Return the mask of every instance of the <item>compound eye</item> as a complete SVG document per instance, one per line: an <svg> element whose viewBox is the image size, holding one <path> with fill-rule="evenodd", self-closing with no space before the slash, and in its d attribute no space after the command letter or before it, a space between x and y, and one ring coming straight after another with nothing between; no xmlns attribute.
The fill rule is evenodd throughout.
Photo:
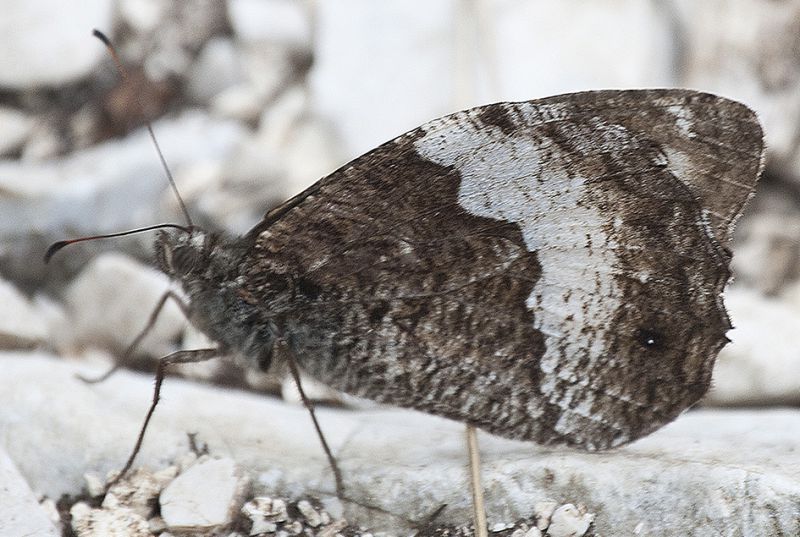
<svg viewBox="0 0 800 537"><path fill-rule="evenodd" d="M171 253L171 256L168 254L170 264L175 274L184 275L192 271L196 265L199 257L198 251L190 246L182 245L174 248Z"/></svg>

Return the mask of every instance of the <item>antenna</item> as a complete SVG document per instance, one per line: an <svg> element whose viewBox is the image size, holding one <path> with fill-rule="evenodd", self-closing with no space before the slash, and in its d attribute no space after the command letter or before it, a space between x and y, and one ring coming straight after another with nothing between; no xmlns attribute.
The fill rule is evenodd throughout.
<svg viewBox="0 0 800 537"><path fill-rule="evenodd" d="M168 223L149 226L126 231L59 241L52 244L45 253L44 262L47 263L59 251L69 245L86 241L118 237L159 229L172 228L190 234L194 226L186 206L178 190L171 172L156 138L150 120L145 120L146 127L170 185L179 203L180 207L188 226ZM128 72L120 60L115 48L108 37L99 30L94 29L92 34L105 45L123 81L129 78Z"/></svg>
<svg viewBox="0 0 800 537"><path fill-rule="evenodd" d="M145 120L146 127L152 142L155 148L170 185L179 203L180 208L188 225L189 228L193 227L193 223L186 206L178 190L172 174L166 162L164 155L156 138L150 120ZM123 65L114 46L106 35L98 29L93 29L93 35L101 41L106 47L123 81L129 78L128 72Z"/></svg>
<svg viewBox="0 0 800 537"><path fill-rule="evenodd" d="M190 235L192 228L176 224L164 223L126 231L100 235L84 237L73 239L59 241L52 244L45 253L44 262L48 263L52 256L63 248L71 244L87 241L125 236L158 229L171 228L180 230Z"/></svg>

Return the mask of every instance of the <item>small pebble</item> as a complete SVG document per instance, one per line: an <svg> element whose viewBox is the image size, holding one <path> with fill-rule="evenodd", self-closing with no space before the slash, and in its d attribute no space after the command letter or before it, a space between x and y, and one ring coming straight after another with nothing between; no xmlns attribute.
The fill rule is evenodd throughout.
<svg viewBox="0 0 800 537"><path fill-rule="evenodd" d="M44 498L40 503L40 505L47 515L50 521L56 524L60 524L61 520L57 505L55 501L49 498Z"/></svg>
<svg viewBox="0 0 800 537"><path fill-rule="evenodd" d="M89 495L94 498L102 496L105 492L105 488L106 484L104 480L96 474L92 473L85 473L83 477L86 484Z"/></svg>
<svg viewBox="0 0 800 537"><path fill-rule="evenodd" d="M548 537L581 537L585 534L595 517L595 514L586 513L584 509L580 509L572 504L565 504L554 511L548 530Z"/></svg>
<svg viewBox="0 0 800 537"><path fill-rule="evenodd" d="M278 499L274 499L267 497L257 497L245 503L241 508L241 512L252 521L251 535L255 535L261 533L273 533L277 531L279 523L287 521L289 517L285 501Z"/></svg>
<svg viewBox="0 0 800 537"><path fill-rule="evenodd" d="M70 514L72 518L71 525L73 531L79 537L152 537L147 520L131 509L124 507L119 507L111 509L93 509L83 502L79 502L70 509Z"/></svg>
<svg viewBox="0 0 800 537"><path fill-rule="evenodd" d="M164 537L167 526L163 519L163 518L156 516L149 519L148 522L151 533L152 532L159 535L160 537Z"/></svg>
<svg viewBox="0 0 800 537"><path fill-rule="evenodd" d="M302 500L297 504L297 508L311 527L319 527L322 523L322 518L319 512L306 500Z"/></svg>
<svg viewBox="0 0 800 537"><path fill-rule="evenodd" d="M295 520L286 526L286 528L290 534L295 535L299 535L303 530L303 524L299 520Z"/></svg>
<svg viewBox="0 0 800 537"><path fill-rule="evenodd" d="M260 519L254 519L252 525L250 535L257 535L267 533L275 533L277 530L277 525L275 522L267 521L262 518Z"/></svg>
<svg viewBox="0 0 800 537"><path fill-rule="evenodd" d="M511 528L515 525L512 523L507 523L500 522L493 524L489 530L490 532L497 533Z"/></svg>
<svg viewBox="0 0 800 537"><path fill-rule="evenodd" d="M176 470L173 466L155 473L145 468L138 468L129 473L109 489L105 496L101 505L105 509L113 509L119 507L127 507L146 519L152 516L157 498L164 488L176 476Z"/></svg>
<svg viewBox="0 0 800 537"><path fill-rule="evenodd" d="M347 524L344 519L340 519L333 522L329 525L321 529L317 535L317 537L335 537L341 535L338 531L345 528Z"/></svg>
<svg viewBox="0 0 800 537"><path fill-rule="evenodd" d="M169 528L189 528L194 529L222 527L230 523L248 483L231 458L201 460L177 477L164 489L159 498L162 516Z"/></svg>
<svg viewBox="0 0 800 537"><path fill-rule="evenodd" d="M543 531L547 529L550 523L551 517L558 506L557 502L550 500L544 500L546 501L537 502L534 506L534 515L537 522L536 524L537 528Z"/></svg>

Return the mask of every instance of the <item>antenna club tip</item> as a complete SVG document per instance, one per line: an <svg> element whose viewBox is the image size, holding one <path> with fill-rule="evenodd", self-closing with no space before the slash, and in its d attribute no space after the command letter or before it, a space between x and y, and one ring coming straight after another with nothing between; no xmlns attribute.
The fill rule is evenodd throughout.
<svg viewBox="0 0 800 537"><path fill-rule="evenodd" d="M47 264L53 256L53 255L59 251L64 247L70 243L70 241L59 241L52 244L47 250L44 256L44 263Z"/></svg>
<svg viewBox="0 0 800 537"><path fill-rule="evenodd" d="M92 35L97 38L101 41L107 46L111 46L111 43L109 38L101 31L96 28L92 30Z"/></svg>

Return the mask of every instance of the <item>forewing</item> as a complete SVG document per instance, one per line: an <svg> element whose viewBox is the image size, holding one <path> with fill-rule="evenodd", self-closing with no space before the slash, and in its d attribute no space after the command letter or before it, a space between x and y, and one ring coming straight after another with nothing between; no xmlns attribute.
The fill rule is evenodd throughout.
<svg viewBox="0 0 800 537"><path fill-rule="evenodd" d="M242 270L256 283L263 274L290 274L295 300L273 312L305 368L326 383L357 395L467 421L503 436L598 449L626 443L670 421L706 391L713 363L729 325L720 296L729 277L727 244L733 224L752 193L762 163L762 133L754 114L742 105L716 96L684 90L586 92L521 103L503 103L477 108L432 121L356 159L272 213L248 235L254 247ZM270 308L263 284L254 284L248 291Z"/></svg>

